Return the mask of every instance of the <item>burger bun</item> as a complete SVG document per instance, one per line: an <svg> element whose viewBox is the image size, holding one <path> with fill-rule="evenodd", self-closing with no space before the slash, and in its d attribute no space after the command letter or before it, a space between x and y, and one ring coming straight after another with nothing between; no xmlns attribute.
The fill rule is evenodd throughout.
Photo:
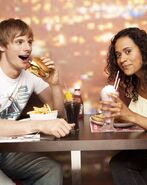
<svg viewBox="0 0 147 185"><path fill-rule="evenodd" d="M33 57L33 58L30 64L31 64L31 65L28 70L32 73L36 75L36 76L43 77L48 77L49 75L49 69L42 61L39 57Z"/></svg>

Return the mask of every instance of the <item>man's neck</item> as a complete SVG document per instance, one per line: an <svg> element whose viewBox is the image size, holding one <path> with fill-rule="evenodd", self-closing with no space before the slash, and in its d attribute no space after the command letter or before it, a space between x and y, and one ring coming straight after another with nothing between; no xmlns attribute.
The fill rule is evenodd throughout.
<svg viewBox="0 0 147 185"><path fill-rule="evenodd" d="M20 71L19 71L12 66L8 61L6 58L6 57L3 53L1 56L0 63L0 67L5 74L9 77L13 79L17 78L20 74L22 72Z"/></svg>
<svg viewBox="0 0 147 185"><path fill-rule="evenodd" d="M0 67L5 74L9 77L13 79L15 79L19 76L21 72L16 70L17 69L12 68L12 66L10 66L10 65L6 60L1 58L0 63Z"/></svg>

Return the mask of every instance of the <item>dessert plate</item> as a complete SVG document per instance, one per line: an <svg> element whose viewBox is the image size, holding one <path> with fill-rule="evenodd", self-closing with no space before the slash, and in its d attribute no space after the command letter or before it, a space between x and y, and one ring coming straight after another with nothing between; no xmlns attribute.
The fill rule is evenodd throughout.
<svg viewBox="0 0 147 185"><path fill-rule="evenodd" d="M120 128L124 128L133 126L135 124L131 123L114 123L114 127Z"/></svg>
<svg viewBox="0 0 147 185"><path fill-rule="evenodd" d="M114 127L120 128L124 128L133 126L135 124L131 123L114 123ZM90 117L90 122L101 126L103 125L103 122L101 122L94 120Z"/></svg>

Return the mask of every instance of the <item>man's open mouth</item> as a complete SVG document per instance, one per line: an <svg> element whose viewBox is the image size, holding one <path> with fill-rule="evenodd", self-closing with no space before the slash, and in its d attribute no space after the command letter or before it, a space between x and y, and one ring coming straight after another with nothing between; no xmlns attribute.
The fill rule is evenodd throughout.
<svg viewBox="0 0 147 185"><path fill-rule="evenodd" d="M23 60L23 61L28 59L30 57L28 56L19 55L18 57Z"/></svg>

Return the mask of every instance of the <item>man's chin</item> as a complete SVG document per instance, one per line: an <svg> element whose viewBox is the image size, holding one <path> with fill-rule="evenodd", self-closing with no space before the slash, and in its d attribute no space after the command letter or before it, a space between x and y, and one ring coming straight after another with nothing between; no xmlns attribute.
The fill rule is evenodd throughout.
<svg viewBox="0 0 147 185"><path fill-rule="evenodd" d="M29 62L28 63L24 63L24 68L25 70L29 68L31 65Z"/></svg>

